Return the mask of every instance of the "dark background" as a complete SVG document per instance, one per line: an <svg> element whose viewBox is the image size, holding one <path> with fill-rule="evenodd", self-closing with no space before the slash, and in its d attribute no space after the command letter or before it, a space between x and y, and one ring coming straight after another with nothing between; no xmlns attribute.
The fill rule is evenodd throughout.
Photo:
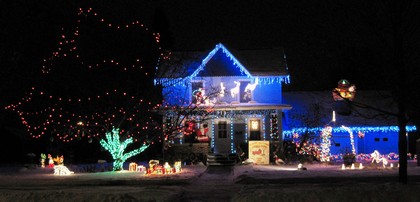
<svg viewBox="0 0 420 202"><path fill-rule="evenodd" d="M332 90L340 79L346 79L357 86L357 90L389 90L397 93L403 90L406 95L407 115L412 123L417 124L419 113L419 58L420 16L418 12L420 6L418 1L372 0L374 1L352 0L347 1L331 0L312 1L306 0L243 0L221 1L212 0L154 1L68 1L58 1L54 0L36 1L17 0L13 1L0 0L0 106L2 106L0 118L1 156L5 161L14 162L29 152L54 147L46 140L32 140L22 130L17 116L2 107L19 101L31 86L47 86L49 81L67 79L71 85L78 86L77 82L70 82L81 75L76 73L64 73L64 67L74 67L70 60L60 64L61 70L47 80L41 73L42 60L50 56L57 46L61 28L70 28L74 26L78 7L92 8L102 16L116 24L139 20L161 34L161 44L163 48L173 51L180 50L212 50L217 43L222 43L233 49L254 49L280 47L285 48L292 83L283 86L285 91L309 91ZM140 38L145 36L128 33L121 35L103 30L96 30L94 22L85 24L86 28L91 31L91 39L116 43L112 46L128 52L139 51L146 59L148 46L132 46L127 50L120 47L129 47ZM86 43L85 54L94 57L97 52L91 47L96 45ZM88 159L101 153L95 145L86 154ZM81 144L72 143L65 146L55 146L62 148L86 147ZM125 77L121 76L113 79L126 81ZM95 76L83 80L95 81ZM61 91L62 87L57 86L55 91ZM396 60L396 55L401 56L402 60ZM114 55L106 51L102 54ZM148 62L149 68L153 62ZM111 78L114 73L105 78Z"/></svg>

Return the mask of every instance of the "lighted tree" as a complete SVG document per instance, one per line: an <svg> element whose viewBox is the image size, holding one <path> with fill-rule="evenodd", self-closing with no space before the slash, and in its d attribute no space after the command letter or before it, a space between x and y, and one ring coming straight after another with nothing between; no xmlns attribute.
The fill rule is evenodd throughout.
<svg viewBox="0 0 420 202"><path fill-rule="evenodd" d="M5 106L5 109L15 111L29 136L42 142L46 140L59 147L64 146L61 142L70 144L85 140L89 143L99 144L102 139L106 140L106 133L112 133L112 128L119 128L121 138L131 139L133 144L152 144L159 141L161 131L160 118L153 109L161 100L159 89L153 84L153 80L157 64L165 60L164 54L160 46L160 33L155 33L139 20L127 22L127 19L111 19L98 13L93 8L78 8L74 13L75 22L65 24L59 32L57 48L52 51L50 55L42 60L40 81L26 92L22 98L11 104ZM74 145L79 151L81 145Z"/></svg>
<svg viewBox="0 0 420 202"><path fill-rule="evenodd" d="M330 140L332 131L332 127L331 126L327 126L322 130L321 135L321 145L320 143L321 149L321 154L320 158L321 162L329 162L331 157L330 152L331 141Z"/></svg>
<svg viewBox="0 0 420 202"><path fill-rule="evenodd" d="M124 153L126 149L129 144L133 143L133 138L131 137L123 141L120 140L120 132L118 128L114 128L111 132L107 132L106 135L106 140L102 139L100 141L101 146L110 152L114 161L113 164L113 169L114 171L123 170L123 165L126 160L131 157L141 153L150 146L148 145L142 145L141 147L126 153Z"/></svg>

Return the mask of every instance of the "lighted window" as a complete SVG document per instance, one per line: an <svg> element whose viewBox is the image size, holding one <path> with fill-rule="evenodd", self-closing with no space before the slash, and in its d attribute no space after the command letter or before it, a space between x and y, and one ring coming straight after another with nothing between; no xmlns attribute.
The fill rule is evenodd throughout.
<svg viewBox="0 0 420 202"><path fill-rule="evenodd" d="M225 121L219 121L218 124L218 138L227 138L227 122Z"/></svg>
<svg viewBox="0 0 420 202"><path fill-rule="evenodd" d="M259 130L259 121L251 121L251 129L254 130Z"/></svg>
<svg viewBox="0 0 420 202"><path fill-rule="evenodd" d="M260 131L261 125L261 121L259 120L252 120L249 122L250 132L250 140L261 140L261 129Z"/></svg>

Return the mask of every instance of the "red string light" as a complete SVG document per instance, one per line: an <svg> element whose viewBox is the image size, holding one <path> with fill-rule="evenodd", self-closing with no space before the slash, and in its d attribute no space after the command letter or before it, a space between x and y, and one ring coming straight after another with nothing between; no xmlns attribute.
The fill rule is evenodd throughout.
<svg viewBox="0 0 420 202"><path fill-rule="evenodd" d="M115 89L95 95L84 97L67 97L50 94L46 91L33 87L17 102L4 107L4 109L16 112L29 135L33 138L40 138L44 136L50 136L50 140L58 139L64 142L68 142L83 138L93 138L98 137L104 134L108 127L117 127L116 121L124 116L125 121L134 126L131 132L127 133L127 137L132 137L136 136L135 141L142 141L145 139L139 137L147 131L154 130L161 131L161 127L150 117L143 117L140 115L157 107L155 103L146 102L141 98L124 91ZM143 60L138 57L128 61L123 62L116 58L108 59L103 59L96 63L89 63L84 60L78 48L80 33L84 30L80 30L80 26L83 20L87 18L93 18L100 24L112 29L120 30L125 29L136 29L150 34L158 50L162 51L160 44L160 35L157 33L152 33L149 28L139 21L135 21L129 24L123 24L109 23L90 8L86 10L80 8L78 14L78 19L74 30L62 28L57 50L53 51L50 57L43 59L42 72L47 74L52 71L55 64L55 60L66 57L72 58L79 64L90 69L96 69L106 65L117 67L125 71L131 69L146 70L142 64ZM79 110L82 106L98 104L103 106L107 99L113 99L113 98L126 100L136 106L134 110L122 107L115 107L112 113L101 108L91 108L89 112L85 113ZM161 59L169 58L162 52L160 52L157 64ZM37 103L49 103L49 106L40 105L36 107ZM149 76L149 72L145 71L144 74Z"/></svg>
<svg viewBox="0 0 420 202"><path fill-rule="evenodd" d="M118 25L109 23L105 19L100 17L98 13L94 12L92 8L87 9L79 8L79 12L77 14L79 18L73 30L68 30L63 27L61 30L62 31L60 40L58 43L58 47L56 51L52 52L51 56L43 60L44 64L42 66L42 73L48 74L52 70L52 66L54 66L54 60L64 57L72 57L78 61L82 65L90 69L97 68L106 65L112 65L120 68L127 72L128 68L137 69L143 69L140 57L131 59L131 61L124 61L125 65L121 66L122 61L114 58L112 59L103 59L95 63L89 63L84 60L82 55L79 51L78 44L79 44L78 40L80 36L80 32L81 23L88 17L93 19L103 26L113 29L119 30L124 29L137 29L150 35L156 44L156 48L161 52L159 54L162 59L169 59L165 55L170 53L164 53L160 45L160 33L152 33L149 28L139 21L134 21L128 24L122 24ZM160 57L156 63L157 67L160 60ZM145 75L148 75L148 72L145 72Z"/></svg>

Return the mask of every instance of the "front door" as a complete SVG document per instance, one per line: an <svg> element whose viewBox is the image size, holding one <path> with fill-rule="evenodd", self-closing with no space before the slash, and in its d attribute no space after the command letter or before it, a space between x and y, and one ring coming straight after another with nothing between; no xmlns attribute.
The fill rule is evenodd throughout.
<svg viewBox="0 0 420 202"><path fill-rule="evenodd" d="M214 149L214 153L231 153L230 147L231 139L230 120L226 119L216 119L214 123Z"/></svg>
<svg viewBox="0 0 420 202"><path fill-rule="evenodd" d="M250 135L249 140L261 140L261 119L252 119L250 120L249 121L249 131Z"/></svg>

